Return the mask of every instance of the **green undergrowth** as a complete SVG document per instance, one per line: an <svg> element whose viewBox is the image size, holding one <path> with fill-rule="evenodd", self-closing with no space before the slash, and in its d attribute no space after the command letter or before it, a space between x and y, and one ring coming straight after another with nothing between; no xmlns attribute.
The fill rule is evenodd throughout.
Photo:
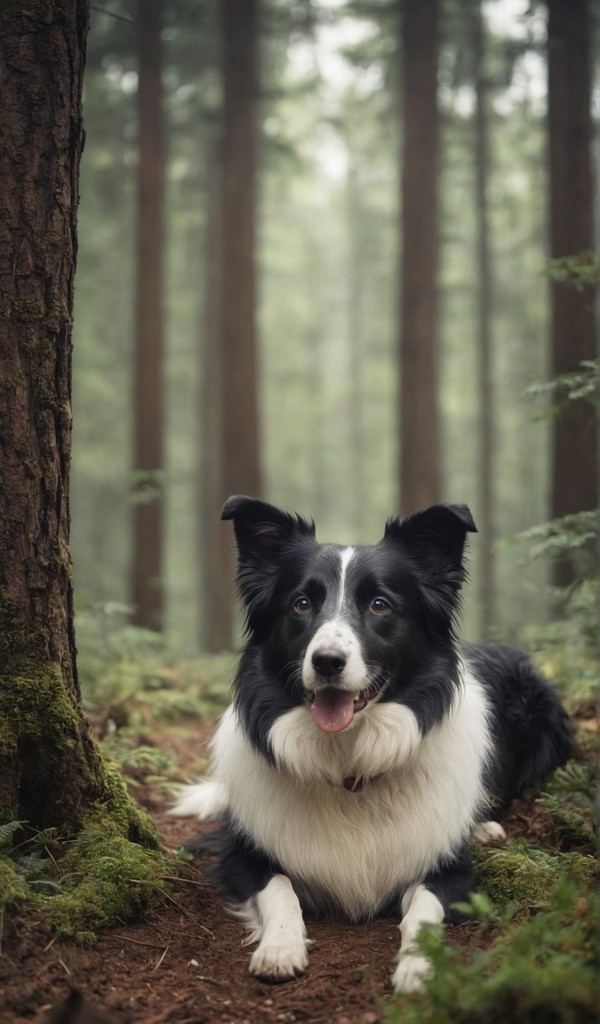
<svg viewBox="0 0 600 1024"><path fill-rule="evenodd" d="M424 928L418 940L422 950L432 961L434 974L422 992L409 996L396 996L383 1013L387 1024L551 1024L590 1024L598 1020L598 948L596 890L600 875L594 829L594 798L600 773L595 759L585 760L592 753L586 744L575 759L554 773L536 804L545 810L547 819L540 843L534 846L519 838L497 847L478 846L474 849L479 888L468 903L458 906L473 922L466 945L451 947L441 928Z"/></svg>
<svg viewBox="0 0 600 1024"><path fill-rule="evenodd" d="M0 914L17 915L22 912L36 913L44 929L79 942L93 941L100 930L121 925L137 917L143 909L164 899L164 886L160 877L173 867L165 854L126 836L117 818L105 808L95 807L90 811L82 828L74 838L64 839L53 827L34 833L25 822L14 821L0 827Z"/></svg>
<svg viewBox="0 0 600 1024"><path fill-rule="evenodd" d="M226 706L235 668L235 656L229 652L184 660L172 656L161 636L150 631L118 623L123 610L118 606L102 606L81 611L77 616L78 664L84 706L93 722L109 723L112 730L149 728L159 723L173 723L186 716L214 719Z"/></svg>
<svg viewBox="0 0 600 1024"><path fill-rule="evenodd" d="M534 902L536 914L528 902L517 905L513 902L499 909L489 900L480 896L471 912L482 918L479 928L484 938L492 940L486 948L476 948L465 963L463 951L444 942L439 928L422 932L420 944L423 951L433 962L435 974L424 991L411 997L397 997L384 1016L388 1024L475 1024L586 1024L597 1020L597 957L595 923L591 903L591 890L570 877L565 865L565 872L556 871L557 882L542 901L536 891Z"/></svg>
<svg viewBox="0 0 600 1024"><path fill-rule="evenodd" d="M78 662L83 704L104 754L119 769L127 785L136 786L151 783L169 792L174 789L174 779L180 778L180 769L174 755L163 748L157 735L165 726L175 730L189 719L213 721L227 706L236 660L235 655L228 653L185 659L174 658L159 634L121 623L125 609L117 605L92 607L77 616Z"/></svg>

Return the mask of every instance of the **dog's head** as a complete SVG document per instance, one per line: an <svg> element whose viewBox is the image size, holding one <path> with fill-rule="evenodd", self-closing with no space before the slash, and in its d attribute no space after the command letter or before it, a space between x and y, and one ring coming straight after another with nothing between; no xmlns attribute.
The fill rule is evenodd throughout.
<svg viewBox="0 0 600 1024"><path fill-rule="evenodd" d="M404 519L397 517L388 520L383 538L376 545L347 547L316 542L314 523L258 500L237 495L226 502L221 518L233 520L238 548L238 585L245 606L250 643L261 645L266 670L286 688L297 691L298 700L310 703L313 719L322 731L341 732L354 723L354 716L372 702L395 698L439 658L452 651L454 623L465 573L462 556L467 532L477 531L468 507L459 505L437 505Z"/></svg>

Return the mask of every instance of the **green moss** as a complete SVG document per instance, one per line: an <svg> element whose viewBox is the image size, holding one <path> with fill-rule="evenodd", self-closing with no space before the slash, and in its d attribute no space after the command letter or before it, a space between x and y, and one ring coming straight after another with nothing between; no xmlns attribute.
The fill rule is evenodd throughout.
<svg viewBox="0 0 600 1024"><path fill-rule="evenodd" d="M55 666L25 665L22 672L7 679L5 687L0 685L0 764L5 769L0 780L0 822L30 815L30 809L13 805L16 791L27 787L28 766L22 752L33 746L37 750L34 767L36 789L42 794L43 818L32 822L35 827L58 826L64 836L77 832L81 823L80 800L87 801L91 808L108 811L125 837L150 847L158 847L158 836L149 818L133 801L117 768L106 761L94 747L80 708L73 703ZM20 773L20 785L16 786L12 780L15 762Z"/></svg>
<svg viewBox="0 0 600 1024"><path fill-rule="evenodd" d="M99 752L103 797L96 805L94 814L108 812L115 824L129 840L151 849L157 849L160 844L159 837L154 825L146 813L134 802L118 769L115 765L108 761Z"/></svg>
<svg viewBox="0 0 600 1024"><path fill-rule="evenodd" d="M91 815L60 864L61 873L64 879L64 891L48 900L45 907L47 922L62 935L85 941L93 940L97 931L118 925L137 916L151 902L160 898L162 890L158 877L165 871L165 858L156 851L149 851L124 836L118 824L108 812L96 811Z"/></svg>
<svg viewBox="0 0 600 1024"><path fill-rule="evenodd" d="M18 819L26 819L34 830L56 825L65 837L79 833L86 811L102 809L110 812L125 838L156 848L159 840L148 818L133 802L117 770L106 763L95 746L80 705L70 691L58 665L48 661L48 638L29 629L9 601L0 594L0 814L0 823ZM57 558L56 563L63 572L65 565Z"/></svg>
<svg viewBox="0 0 600 1024"><path fill-rule="evenodd" d="M15 666L28 659L34 664L39 656L43 657L46 649L45 639L41 631L36 631L24 619L23 615L2 589L0 589L0 663L3 675L9 676Z"/></svg>
<svg viewBox="0 0 600 1024"><path fill-rule="evenodd" d="M53 844L52 858L48 857L44 847L43 836L34 836L29 845L27 854L17 864L7 856L0 857L0 910L22 912L24 906L34 906L43 926L82 943L94 941L99 931L119 925L138 916L148 905L164 898L164 888L160 878L167 866L166 858L157 851L149 851L126 838L118 825L106 810L97 810L90 815L76 839L68 844Z"/></svg>
<svg viewBox="0 0 600 1024"><path fill-rule="evenodd" d="M8 857L0 856L0 906L2 910L17 908L31 901L34 895L22 875L18 871L14 863Z"/></svg>
<svg viewBox="0 0 600 1024"><path fill-rule="evenodd" d="M47 736L50 730L56 732L58 726L65 727L70 734L75 730L77 722L76 710L67 697L64 686L55 666L51 664L27 663L21 665L19 673L11 674L10 678L2 677L6 691L10 690L10 702L13 709L13 727L19 736L25 736L37 741ZM3 699L0 704L6 715L7 709Z"/></svg>
<svg viewBox="0 0 600 1024"><path fill-rule="evenodd" d="M24 378L24 376L21 370L15 367L6 377L4 381L4 385L6 389L12 388L16 388L18 384L22 382Z"/></svg>
<svg viewBox="0 0 600 1024"><path fill-rule="evenodd" d="M21 323L34 323L42 322L45 318L45 309L43 304L35 299L12 299L11 305ZM39 345L32 341L27 347L31 350L38 349Z"/></svg>
<svg viewBox="0 0 600 1024"><path fill-rule="evenodd" d="M593 858L576 853L553 855L543 850L529 847L523 842L515 841L503 849L495 850L480 848L475 851L478 878L480 887L496 903L502 905L512 901L535 906L546 905L559 885L566 877L576 878L584 883L598 876L599 867Z"/></svg>
<svg viewBox="0 0 600 1024"><path fill-rule="evenodd" d="M23 350L33 355L38 353L43 358L54 346L53 340L41 334L36 334L22 344ZM36 316L32 319L42 320L45 312L43 308L36 307ZM20 308L17 312L21 313Z"/></svg>
<svg viewBox="0 0 600 1024"><path fill-rule="evenodd" d="M42 245L49 247L60 245L62 245L65 240L63 236L59 232L49 231L42 237L41 241Z"/></svg>
<svg viewBox="0 0 600 1024"><path fill-rule="evenodd" d="M54 299L49 301L47 305L45 318L51 330L55 331L59 330L61 326L65 325L70 326L72 321L68 306L64 300L60 299Z"/></svg>
<svg viewBox="0 0 600 1024"><path fill-rule="evenodd" d="M536 903L547 897L549 892L556 886L559 876L559 865L553 863L556 859L541 851L527 850L517 844L504 849L480 851L477 856L477 870L479 885L490 897L493 901L502 904L512 900L526 901Z"/></svg>

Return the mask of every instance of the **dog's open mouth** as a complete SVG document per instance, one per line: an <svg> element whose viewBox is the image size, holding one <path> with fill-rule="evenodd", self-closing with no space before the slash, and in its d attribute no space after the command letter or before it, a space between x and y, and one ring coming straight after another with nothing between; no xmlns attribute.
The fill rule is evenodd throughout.
<svg viewBox="0 0 600 1024"><path fill-rule="evenodd" d="M352 721L355 713L361 710L381 692L381 686L376 682L372 682L368 687L362 690L357 694L331 687L327 687L316 691L312 691L309 695L312 716L316 725L325 732L334 733L343 731Z"/></svg>

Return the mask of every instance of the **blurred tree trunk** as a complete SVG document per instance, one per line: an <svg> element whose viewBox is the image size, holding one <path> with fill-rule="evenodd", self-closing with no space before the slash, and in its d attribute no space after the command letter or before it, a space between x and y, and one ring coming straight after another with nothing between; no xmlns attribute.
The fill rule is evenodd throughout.
<svg viewBox="0 0 600 1024"><path fill-rule="evenodd" d="M162 58L161 35L162 0L138 0L136 21L138 36L138 202L136 311L134 377L134 398L133 509L132 602L134 606L133 620L138 626L159 631L163 628L164 605L163 588L163 330L163 279L165 167L162 92Z"/></svg>
<svg viewBox="0 0 600 1024"><path fill-rule="evenodd" d="M550 161L550 245L552 258L576 255L593 249L593 195L591 161L592 126L591 115L591 48L592 30L590 4L585 0L548 0L548 114ZM594 413L587 403L574 403L553 422L551 514L555 518L597 506L598 450ZM594 310L589 295L560 282L551 282L551 372L553 376L576 370L581 361L595 359ZM570 564L564 562L556 566L555 581L560 587L568 584L572 575Z"/></svg>
<svg viewBox="0 0 600 1024"><path fill-rule="evenodd" d="M51 825L72 836L95 801L109 799L110 786L81 708L74 633L72 573L69 551L69 474L70 464L73 283L77 249L76 218L79 195L79 167L83 138L81 96L88 22L88 0L58 6L53 0L38 0L34 15L18 0L5 0L0 7L0 134L2 138L0 206L0 379L3 383L0 410L0 823L21 818L38 830Z"/></svg>
<svg viewBox="0 0 600 1024"><path fill-rule="evenodd" d="M327 305L322 256L316 233L312 231L308 243L308 255L306 265L307 290L311 297L311 314L303 339L308 361L308 390L312 399L309 463L311 467L311 477L308 494L308 499L313 517L318 521L327 516L330 487L326 453L322 438L327 430L328 410L329 404L326 397L325 376L325 356L327 345Z"/></svg>
<svg viewBox="0 0 600 1024"><path fill-rule="evenodd" d="M256 286L255 243L257 134L256 113L258 90L258 0L221 0L221 58L223 93L219 219L221 234L219 250L219 294L217 314L219 407L221 450L220 491L222 501L235 492L258 496L262 490L260 458L256 322ZM218 549L220 569L213 588L215 614L219 613L218 637L230 647L232 640L233 548L230 525L221 523Z"/></svg>
<svg viewBox="0 0 600 1024"><path fill-rule="evenodd" d="M477 522L480 534L479 553L479 579L478 594L480 636L486 637L494 620L494 560L493 553L494 533L493 510L494 420L492 361L492 278L488 214L489 138L487 86L485 68L485 42L482 4L478 3L472 12L471 41L473 57L476 101L475 112L475 138L474 143L477 251L477 266L475 276L477 292L478 384L480 410L479 419L480 438L479 457L479 504Z"/></svg>
<svg viewBox="0 0 600 1024"><path fill-rule="evenodd" d="M216 140L213 132L206 143L206 193L207 197L205 230L204 291L202 318L202 351L200 385L200 454L198 506L199 510L200 594L199 604L201 616L199 636L201 649L214 653L228 648L231 643L231 592L229 580L224 581L219 563L219 545L223 525L220 521L221 500L220 469L222 445L220 434L219 395L216 383L219 379L219 367L217 315L220 234L218 197L219 165Z"/></svg>
<svg viewBox="0 0 600 1024"><path fill-rule="evenodd" d="M361 538L364 529L366 490L364 469L365 421L363 406L364 376L363 363L365 337L364 324L364 262L365 256L361 234L364 217L359 173L355 163L351 161L347 178L348 222L350 226L348 274L348 330L350 363L349 370L350 401L349 416L349 437L352 472L349 514L354 537Z"/></svg>
<svg viewBox="0 0 600 1024"><path fill-rule="evenodd" d="M439 22L438 0L403 0L401 36L402 54L403 151L401 193L402 241L399 357L400 361L400 496L402 513L411 513L440 499L439 406L438 401L438 227L439 119L437 107L437 82Z"/></svg>

